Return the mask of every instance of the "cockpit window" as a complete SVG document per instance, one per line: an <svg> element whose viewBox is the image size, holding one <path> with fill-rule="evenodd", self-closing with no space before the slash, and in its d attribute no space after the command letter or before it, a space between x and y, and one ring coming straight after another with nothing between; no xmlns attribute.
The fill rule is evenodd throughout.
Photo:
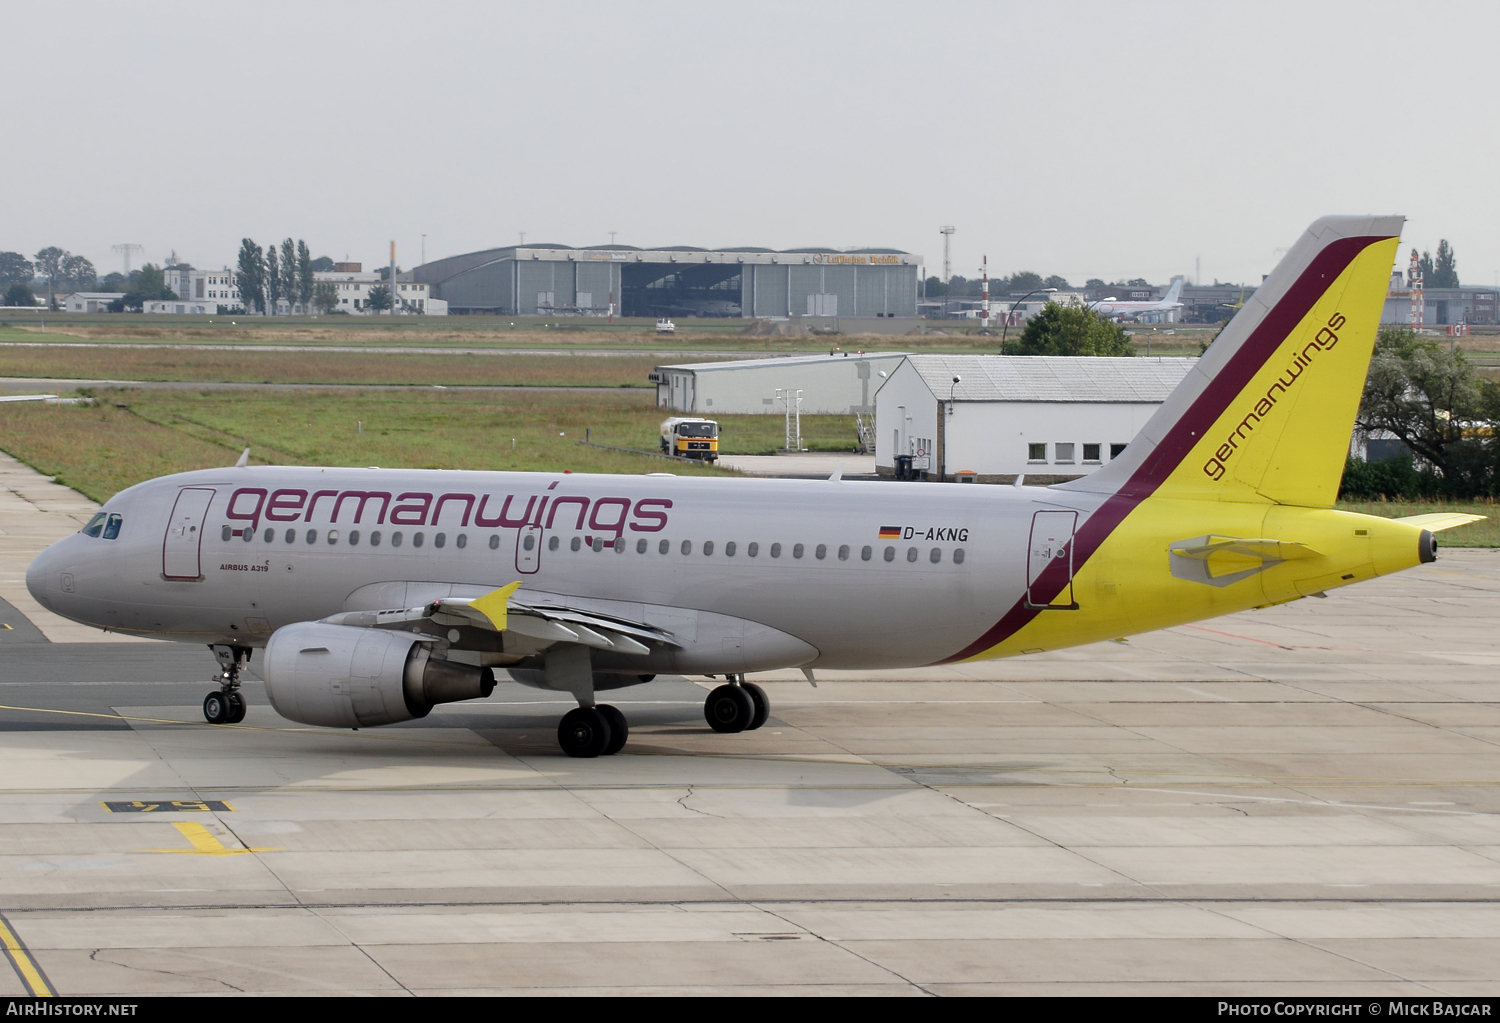
<svg viewBox="0 0 1500 1023"><path fill-rule="evenodd" d="M94 538L99 537L106 520L106 513L100 512L93 516L89 522L81 530L84 535Z"/></svg>
<svg viewBox="0 0 1500 1023"><path fill-rule="evenodd" d="M112 540L118 538L122 523L122 516L118 514L109 514L102 535L105 540Z"/></svg>

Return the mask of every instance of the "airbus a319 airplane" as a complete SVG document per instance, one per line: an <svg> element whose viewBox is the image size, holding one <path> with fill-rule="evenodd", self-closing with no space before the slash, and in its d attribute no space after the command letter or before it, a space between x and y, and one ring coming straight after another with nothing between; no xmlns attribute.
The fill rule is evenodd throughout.
<svg viewBox="0 0 1500 1023"><path fill-rule="evenodd" d="M1398 217L1331 217L1315 222L1118 459L1083 479L1045 488L388 469L240 466L167 476L119 492L83 530L52 545L29 566L27 586L44 607L109 631L209 645L221 662L220 685L203 702L210 723L241 720L240 669L258 648L267 694L281 716L307 724L351 729L422 718L437 704L489 696L502 669L518 683L571 694L579 705L561 719L558 742L570 756L616 753L629 733L624 716L595 695L671 672L726 677L705 701L707 721L722 733L760 727L769 712L765 695L744 674L779 668L881 670L1049 651L1295 600L1434 560L1434 532L1475 518L1441 514L1394 520L1332 510L1403 220Z"/></svg>
<svg viewBox="0 0 1500 1023"><path fill-rule="evenodd" d="M1100 315L1110 319L1136 318L1143 315L1153 313L1164 313L1183 308L1183 303L1179 300L1186 280L1182 275L1171 278L1169 290L1161 300L1153 301L1138 301L1106 299L1090 307Z"/></svg>

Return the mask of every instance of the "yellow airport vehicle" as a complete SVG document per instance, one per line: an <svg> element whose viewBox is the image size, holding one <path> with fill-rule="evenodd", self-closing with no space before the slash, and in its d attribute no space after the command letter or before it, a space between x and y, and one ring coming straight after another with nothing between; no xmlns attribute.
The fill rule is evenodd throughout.
<svg viewBox="0 0 1500 1023"><path fill-rule="evenodd" d="M719 425L716 421L700 418L672 417L661 423L660 442L662 453L672 456L715 462L718 457L718 443Z"/></svg>

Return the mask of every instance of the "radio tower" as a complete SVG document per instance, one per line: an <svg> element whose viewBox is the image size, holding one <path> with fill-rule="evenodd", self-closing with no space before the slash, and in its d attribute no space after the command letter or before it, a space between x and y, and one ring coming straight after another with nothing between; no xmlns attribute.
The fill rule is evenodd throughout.
<svg viewBox="0 0 1500 1023"><path fill-rule="evenodd" d="M953 225L940 226L940 232L943 236L943 284L947 284L951 277L950 258L950 239L956 229Z"/></svg>
<svg viewBox="0 0 1500 1023"><path fill-rule="evenodd" d="M1408 271L1408 281L1411 294L1411 328L1418 332L1422 331L1425 308L1423 289L1424 285L1424 278L1421 268L1417 249L1413 248L1411 252L1410 263Z"/></svg>
<svg viewBox="0 0 1500 1023"><path fill-rule="evenodd" d="M989 284L987 272L987 255L984 255L982 265L982 281L980 317L982 331L987 329L989 325L990 306L989 289Z"/></svg>
<svg viewBox="0 0 1500 1023"><path fill-rule="evenodd" d="M128 279L130 272L131 251L139 252L145 250L143 245L132 243L112 245L112 252L123 254L124 270L124 274Z"/></svg>

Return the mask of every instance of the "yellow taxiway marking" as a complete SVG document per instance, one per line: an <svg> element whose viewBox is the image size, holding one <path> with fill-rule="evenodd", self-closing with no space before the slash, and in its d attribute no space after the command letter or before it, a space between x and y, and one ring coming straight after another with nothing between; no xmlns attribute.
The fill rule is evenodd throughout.
<svg viewBox="0 0 1500 1023"><path fill-rule="evenodd" d="M14 631L11 625L7 623L0 623L0 625L3 625L4 629Z"/></svg>
<svg viewBox="0 0 1500 1023"><path fill-rule="evenodd" d="M49 981L28 950L20 940L8 921L0 914L0 945L3 945L6 955L24 985L33 997L53 997L55 993Z"/></svg>
<svg viewBox="0 0 1500 1023"><path fill-rule="evenodd" d="M223 856L281 851L273 848L247 848L231 849L224 846L204 825L194 822L180 822L173 825L193 846L191 850L177 849L151 849L144 852L175 854Z"/></svg>

